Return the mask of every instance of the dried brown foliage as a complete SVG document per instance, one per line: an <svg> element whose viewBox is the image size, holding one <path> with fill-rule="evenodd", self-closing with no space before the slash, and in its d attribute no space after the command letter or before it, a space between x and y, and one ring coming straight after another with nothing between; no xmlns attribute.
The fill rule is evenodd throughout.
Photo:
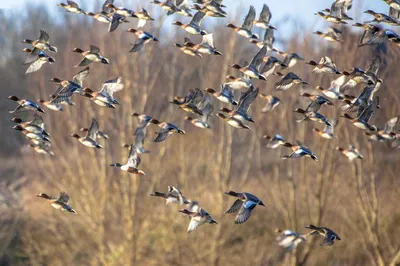
<svg viewBox="0 0 400 266"><path fill-rule="evenodd" d="M400 264L399 207L398 152L385 144L368 142L364 133L341 119L336 130L339 139L330 141L321 139L311 131L313 123L295 123L294 107L306 106L307 101L298 97L300 89L295 87L284 93L275 93L276 78L272 77L266 82L255 82L263 93L277 95L283 102L271 113L262 115L263 99L257 99L250 112L256 122L250 131L233 129L214 117L210 131L195 128L184 120L184 113L167 102L175 95L182 95L190 88L219 87L228 73L238 75L229 65L247 60L256 52L256 48L230 30L222 26L224 22L206 19L205 28L216 35L215 45L225 55L221 57L206 56L201 59L188 57L171 45L176 42L182 42L184 35L180 29L165 25L163 16L145 28L162 41L148 45L138 54L127 54L135 37L125 32L126 24L112 33L106 33L106 26L74 14L66 15L62 23L56 25L45 12L32 8L27 17L15 22L12 16L1 15L1 36L5 37L1 53L2 111L4 118L11 105L5 99L10 93L32 99L46 96L57 89L48 79L52 77L69 78L79 70L73 67L81 58L70 50L75 47L86 49L91 44L97 45L111 62L110 66L93 64L85 85L95 89L105 80L120 75L124 77L125 89L115 97L122 103L116 110L102 109L86 99L74 96L77 106L60 113L48 110L43 117L50 133L56 157L51 158L20 148L27 143L10 126L6 118L1 121L1 141L3 164L1 189L8 192L1 215L0 253L8 265L380 265L396 265ZM317 60L324 55L330 56L341 70L357 66L364 68L376 54L385 59L379 75L385 81L379 93L382 107L372 121L382 127L386 120L399 114L399 96L397 66L400 59L400 48L389 46L356 48L358 34L346 29L344 43L333 48L309 34L284 43L287 51L295 51L308 60ZM108 166L112 162L126 160L127 150L121 148L121 143L132 143L136 121L131 115L133 111L150 115L158 119L173 122L187 131L186 136L172 136L165 142L155 145L151 141L157 128L149 127L146 145L152 154L142 156L142 167L147 175L143 177L129 175ZM178 206L166 206L161 200L148 196L154 190L165 190L168 185L177 185L188 198L199 201L218 221L219 225L207 225L190 234L186 233L188 220L177 212ZM275 243L275 228L286 228L306 232L303 226L310 223L330 227L344 239L331 247L319 247L321 238L310 239L293 253L285 253ZM24 76L21 39L38 35L39 29L45 29L59 50L55 57L56 63L28 76ZM251 192L263 200L267 208L257 208L249 221L243 225L233 225L233 216L223 213L233 201L222 193L230 189ZM300 140L317 153L320 162L305 159L281 161L278 157L289 152L287 148L267 150L261 136L267 134L282 134L288 141ZM88 126L93 115L97 117L101 128L111 136L104 145L106 149L97 151L85 147L68 136L83 126ZM34 196L40 192L55 194L62 190L70 193L71 203L79 215L70 215L56 211ZM311 84L309 90L318 85L328 86L334 76L311 74L311 67L301 62L292 70ZM358 147L365 159L351 163L334 149L336 145ZM321 112L331 119L337 115L340 103L332 107L322 107ZM357 94L360 86L351 92Z"/></svg>

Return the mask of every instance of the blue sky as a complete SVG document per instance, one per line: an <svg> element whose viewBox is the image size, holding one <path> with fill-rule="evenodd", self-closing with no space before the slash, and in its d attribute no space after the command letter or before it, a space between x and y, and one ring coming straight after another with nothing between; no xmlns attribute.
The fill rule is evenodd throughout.
<svg viewBox="0 0 400 266"><path fill-rule="evenodd" d="M248 1L240 0L225 0L224 3L230 8L234 7L235 8L240 5L247 6L251 3L255 6L257 10L261 10L262 4L264 3L268 4L273 14L273 19L278 20L288 15L305 22L315 22L313 14L316 11L330 6L333 0L256 0ZM354 0L354 7L350 13L352 17L356 13L361 13L360 10L372 9L379 12L388 12L388 6L382 0ZM21 9L28 3L34 3L34 0L0 0L0 8L9 8L15 10ZM128 7L133 5L133 3L144 2L144 5L151 5L149 0L133 0L129 1L115 0L116 5L122 5ZM57 0L42 0L37 2L43 3L50 7L55 7L57 3L62 2ZM78 3L99 3L103 1L87 0L74 0Z"/></svg>
<svg viewBox="0 0 400 266"><path fill-rule="evenodd" d="M289 38L292 33L301 30L320 30L325 29L329 26L335 26L328 23L322 19L314 15L314 13L323 9L331 6L333 0L224 0L224 4L228 6L228 14L234 16L239 7L244 7L245 10L239 16L242 21L249 7L250 3L255 6L258 15L261 10L264 3L268 4L272 14L271 24L278 27L280 40ZM367 21L373 19L368 15L362 13L368 9L387 14L389 8L387 4L381 0L353 0L353 8L349 11L349 15L354 18L354 21L359 22ZM45 5L51 10L53 14L64 13L62 8L56 6L62 0L42 0L38 1L30 0L0 0L0 8L12 9L17 12L21 10L28 4L41 4ZM115 0L115 5L134 9L134 7L141 6L148 8L153 5L150 0ZM97 12L104 0L74 0L85 10ZM290 21L286 20L290 17ZM213 20L219 22L221 20ZM166 18L172 21L171 18ZM94 8L96 4L97 8Z"/></svg>
<svg viewBox="0 0 400 266"><path fill-rule="evenodd" d="M303 20L307 20L307 18L312 13L325 7L329 7L333 0L262 0L254 0L250 1L238 0L225 0L224 3L230 7L241 5L248 6L250 2L256 6L257 10L266 2L272 11L274 16L278 18L288 15L301 18ZM380 0L354 0L354 8L353 12L357 9L365 10L369 8L373 9L377 11L387 13L388 9L386 4ZM33 3L33 0L0 0L0 8L6 8L19 9L23 8L26 3ZM115 0L116 5L133 5L132 3L144 2L146 5L150 5L151 0L141 0L121 1ZM51 6L53 6L62 1L54 0L42 0L38 2ZM76 0L77 3L92 3L101 2L103 1L87 0Z"/></svg>

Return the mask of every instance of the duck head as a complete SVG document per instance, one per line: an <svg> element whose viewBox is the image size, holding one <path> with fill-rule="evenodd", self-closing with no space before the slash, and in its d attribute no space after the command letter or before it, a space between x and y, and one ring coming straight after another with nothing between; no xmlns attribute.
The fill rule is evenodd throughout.
<svg viewBox="0 0 400 266"><path fill-rule="evenodd" d="M22 119L14 117L14 119L13 117L10 121L18 124L21 123L22 123Z"/></svg>
<svg viewBox="0 0 400 266"><path fill-rule="evenodd" d="M46 199L51 199L51 197L44 193L41 193L35 196L38 197Z"/></svg>
<svg viewBox="0 0 400 266"><path fill-rule="evenodd" d="M179 21L175 21L171 24L179 26L183 26L183 23Z"/></svg>
<svg viewBox="0 0 400 266"><path fill-rule="evenodd" d="M19 125L15 125L14 127L13 125L13 129L20 131L23 131L25 129L23 127Z"/></svg>
<svg viewBox="0 0 400 266"><path fill-rule="evenodd" d="M14 101L18 101L21 100L17 97L12 95L7 98Z"/></svg>
<svg viewBox="0 0 400 266"><path fill-rule="evenodd" d="M81 137L77 134L76 133L69 135L74 138L78 139Z"/></svg>

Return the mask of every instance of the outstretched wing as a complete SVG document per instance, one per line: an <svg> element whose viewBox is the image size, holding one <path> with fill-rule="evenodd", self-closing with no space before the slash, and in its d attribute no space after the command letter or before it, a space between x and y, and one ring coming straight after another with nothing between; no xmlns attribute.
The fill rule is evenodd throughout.
<svg viewBox="0 0 400 266"><path fill-rule="evenodd" d="M239 199L237 199L230 208L226 211L224 212L227 213L231 213L235 212L241 208L243 204L243 202Z"/></svg>
<svg viewBox="0 0 400 266"><path fill-rule="evenodd" d="M139 51L144 47L145 41L144 39L140 39L140 38L136 40L135 43L131 43L133 44L133 47L128 51L131 52L137 52Z"/></svg>
<svg viewBox="0 0 400 266"><path fill-rule="evenodd" d="M387 123L385 125L384 131L387 133L393 132L394 128L398 122L399 118L398 116L396 117L395 117L387 121Z"/></svg>
<svg viewBox="0 0 400 266"><path fill-rule="evenodd" d="M375 75L375 77L378 73L381 63L381 59L379 57L375 57L369 66L366 71L366 73L371 73Z"/></svg>
<svg viewBox="0 0 400 266"><path fill-rule="evenodd" d="M165 129L161 130L158 134L158 135L154 140L154 142L161 142L165 140L169 135L169 131Z"/></svg>
<svg viewBox="0 0 400 266"><path fill-rule="evenodd" d="M38 71L46 62L47 61L40 60L38 57L38 60L34 61L28 68L25 74L27 74Z"/></svg>
<svg viewBox="0 0 400 266"><path fill-rule="evenodd" d="M239 101L238 108L236 109L241 110L247 112L249 108L252 103L256 98L258 96L259 90L257 87L252 86L244 93L243 93Z"/></svg>
<svg viewBox="0 0 400 266"><path fill-rule="evenodd" d="M99 130L99 126L98 122L96 118L93 118L92 121L91 125L88 131L87 136L88 137L93 140L96 140L97 134Z"/></svg>
<svg viewBox="0 0 400 266"><path fill-rule="evenodd" d="M269 8L267 4L264 4L263 7L262 11L260 15L260 20L265 21L266 21L268 24L272 16L272 13L271 13Z"/></svg>
<svg viewBox="0 0 400 266"><path fill-rule="evenodd" d="M40 34L39 41L46 43L50 42L49 41L49 37L48 33L43 30L40 30Z"/></svg>
<svg viewBox="0 0 400 266"><path fill-rule="evenodd" d="M82 88L83 82L87 77L89 74L89 67L87 67L85 68L79 72L74 76L73 77L72 81L77 84L81 86Z"/></svg>
<svg viewBox="0 0 400 266"><path fill-rule="evenodd" d="M263 57L264 58L267 51L267 49L266 45L263 45L263 46L258 52L252 59L250 63L250 65L257 69L258 70L260 66L263 61Z"/></svg>
<svg viewBox="0 0 400 266"><path fill-rule="evenodd" d="M61 192L59 197L57 201L67 204L68 204L69 200L69 197L67 193L65 192Z"/></svg>
<svg viewBox="0 0 400 266"><path fill-rule="evenodd" d="M257 203L256 203L252 201L245 201L247 202L243 203L235 219L235 223L238 224L240 224L246 222L249 218L253 209L257 206Z"/></svg>
<svg viewBox="0 0 400 266"><path fill-rule="evenodd" d="M249 9L249 11L244 20L243 25L242 23L242 28L247 30L251 30L254 21L256 16L256 12L254 6L251 5Z"/></svg>
<svg viewBox="0 0 400 266"><path fill-rule="evenodd" d="M34 47L27 57L24 63L25 64L29 64L35 62L38 58L39 53L40 55L41 50L35 47Z"/></svg>
<svg viewBox="0 0 400 266"><path fill-rule="evenodd" d="M205 34L207 35L203 35L202 44L208 44L209 46L214 48L213 39L213 34Z"/></svg>
<svg viewBox="0 0 400 266"><path fill-rule="evenodd" d="M122 82L122 78L123 77L119 76L115 78L104 82L100 91L103 92L107 92L112 98L114 93L122 90L124 86Z"/></svg>
<svg viewBox="0 0 400 266"><path fill-rule="evenodd" d="M128 165L131 167L137 168L139 165L141 161L141 160L137 151L136 147L132 144L130 148L130 150L128 160Z"/></svg>
<svg viewBox="0 0 400 266"><path fill-rule="evenodd" d="M201 22L205 15L206 14L200 11L199 11L196 13L195 14L190 22L190 24L192 24L200 26Z"/></svg>

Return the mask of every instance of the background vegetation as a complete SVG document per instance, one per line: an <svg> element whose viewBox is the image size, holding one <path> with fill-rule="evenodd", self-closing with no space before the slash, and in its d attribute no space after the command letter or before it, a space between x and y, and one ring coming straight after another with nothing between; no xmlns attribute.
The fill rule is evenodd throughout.
<svg viewBox="0 0 400 266"><path fill-rule="evenodd" d="M261 92L278 96L283 102L272 113L262 114L263 99L259 98L251 108L251 114L256 122L250 131L233 129L216 118L212 118L212 130L199 130L183 119L186 114L167 102L175 95L183 95L191 88L218 88L228 74L239 74L228 65L250 59L258 49L224 26L225 20L207 19L203 23L206 30L215 33L215 45L225 56L205 56L201 59L188 57L171 45L176 42L182 42L185 35L181 29L167 26L162 15L144 28L160 39L160 43L150 43L138 54L127 54L135 37L125 31L125 24L112 33L107 33L107 26L80 15L67 14L56 22L43 8L29 7L29 16L18 17L13 12L0 12L0 50L1 110L3 114L1 126L0 232L0 265L380 265L400 265L400 253L398 196L400 191L398 152L384 143L369 143L363 132L341 119L336 129L337 139L330 141L320 138L311 131L317 125L305 122L298 124L292 110L306 105L307 101L298 97L300 91L316 92L313 88L319 84L326 88L335 76L312 74L311 67L301 62L292 70L311 85L303 89L295 87L278 94L273 87L278 78L272 76L267 82L255 81ZM11 128L7 112L15 106L5 98L12 94L30 99L45 98L57 88L48 80L52 77L70 79L79 69L72 67L80 61L79 55L71 52L74 47L88 49L90 44L96 44L112 64L108 66L93 64L84 85L97 90L105 80L121 75L124 79L125 89L115 97L122 103L116 110L103 109L86 99L74 96L77 105L62 112L46 111L43 117L51 135L55 158L43 156L26 147L27 141ZM400 59L400 50L394 46L356 48L359 33L344 29L344 43L334 47L313 36L310 31L279 44L288 51L295 51L308 60L318 61L324 55L331 57L340 69L348 70L356 66L365 68L376 54L384 61L379 75L385 81L380 91L381 105L372 123L382 127L389 118L399 115L399 97L397 64ZM186 136L172 136L165 142L157 144L151 142L158 128L150 126L145 146L152 151L149 155L143 155L141 167L147 174L143 177L130 175L109 167L110 163L126 160L128 150L121 148L121 143L132 143L136 120L130 115L134 112L145 113L161 120L175 123L186 130ZM185 233L189 221L177 212L178 206L166 206L162 200L148 196L153 191L164 191L168 185L177 185L189 199L198 201L220 224L201 227L192 234ZM321 238L310 239L293 253L286 253L276 245L274 229L280 228L306 232L304 225L309 223L330 227L342 237L333 247L320 247ZM40 29L46 30L59 51L55 56L56 64L46 65L38 72L25 76L23 45L20 40L37 37ZM223 214L233 201L222 193L228 190L252 192L263 200L267 208L257 208L249 221L243 225L233 225L234 216ZM299 140L316 152L320 162L305 159L281 161L279 157L290 152L287 148L272 150L266 148L262 135L278 133L293 142ZM97 151L84 147L68 135L89 124L93 116L97 116L101 129L110 134L110 140L104 143L105 149ZM70 215L56 211L35 196L42 191L56 196L60 191L67 191L79 215ZM357 146L365 158L352 163L334 149L336 145L345 146L351 144ZM320 111L330 119L338 116L339 102L334 108L324 107ZM348 93L356 95L362 87L357 87ZM154 15L160 9L148 9ZM24 114L23 119L31 118L31 114ZM215 109L222 104L215 101Z"/></svg>

